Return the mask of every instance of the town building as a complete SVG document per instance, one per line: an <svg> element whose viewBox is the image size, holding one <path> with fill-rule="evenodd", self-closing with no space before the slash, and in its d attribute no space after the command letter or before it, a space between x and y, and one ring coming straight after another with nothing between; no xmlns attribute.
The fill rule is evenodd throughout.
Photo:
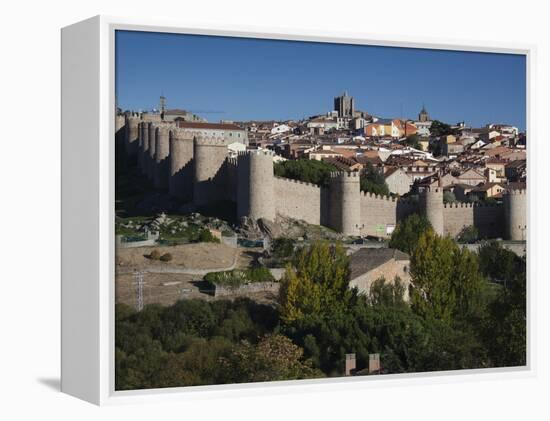
<svg viewBox="0 0 550 421"><path fill-rule="evenodd" d="M366 137L390 137L394 139L398 139L417 134L417 129L415 125L406 121L398 119L378 119L377 121L369 124L364 128L364 133Z"/></svg>
<svg viewBox="0 0 550 421"><path fill-rule="evenodd" d="M362 248L350 256L350 267L349 284L350 288L357 288L358 292L366 295L370 294L373 283L379 279L383 279L387 282L393 282L398 278L403 286L404 299L408 301L408 291L411 279L410 272L410 259L409 255L396 249L388 248Z"/></svg>
<svg viewBox="0 0 550 421"><path fill-rule="evenodd" d="M401 168L397 167L393 167L386 170L384 174L385 180L390 192L399 195L403 195L409 192L413 183L413 179L406 171Z"/></svg>

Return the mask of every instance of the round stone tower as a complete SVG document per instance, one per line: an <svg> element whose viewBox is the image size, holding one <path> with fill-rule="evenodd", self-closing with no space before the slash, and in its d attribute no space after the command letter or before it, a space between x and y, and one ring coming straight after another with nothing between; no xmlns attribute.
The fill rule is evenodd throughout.
<svg viewBox="0 0 550 421"><path fill-rule="evenodd" d="M512 189L506 191L503 196L505 219L505 239L515 241L525 241L527 238L527 190L510 190Z"/></svg>
<svg viewBox="0 0 550 421"><path fill-rule="evenodd" d="M143 132L144 131L143 126L144 123L140 121L138 124L138 139L137 156L137 160L138 166L141 170L143 163L143 141L144 137Z"/></svg>
<svg viewBox="0 0 550 421"><path fill-rule="evenodd" d="M358 172L340 172L332 174L330 185L330 217L332 228L346 235L361 235L361 229L360 189L360 177Z"/></svg>
<svg viewBox="0 0 550 421"><path fill-rule="evenodd" d="M142 138L140 159L142 174L147 175L148 160L149 152L149 122L141 122L141 136Z"/></svg>
<svg viewBox="0 0 550 421"><path fill-rule="evenodd" d="M155 163L154 182L155 188L162 189L168 189L169 164L168 159L170 151L170 141L169 137L170 133L170 126L166 124L161 124L156 129Z"/></svg>
<svg viewBox="0 0 550 421"><path fill-rule="evenodd" d="M275 219L274 184L273 159L274 153L271 151L263 151L252 151L239 155L238 159L237 174L237 214L238 218L248 217L254 220L262 218L272 221Z"/></svg>
<svg viewBox="0 0 550 421"><path fill-rule="evenodd" d="M126 119L125 115L121 114L116 114L115 119L115 132L117 132L124 127Z"/></svg>
<svg viewBox="0 0 550 421"><path fill-rule="evenodd" d="M227 156L227 143L223 138L213 137L195 137L194 142L194 151L193 153L195 166L194 170L193 201L197 206L202 206L220 200L223 196L222 168Z"/></svg>
<svg viewBox="0 0 550 421"><path fill-rule="evenodd" d="M193 163L193 135L179 128L172 128L169 132L169 155L168 174L169 172L168 183L169 193L173 196L183 200L190 201L192 197L192 193L193 171L192 167Z"/></svg>
<svg viewBox="0 0 550 421"><path fill-rule="evenodd" d="M154 179L154 175L156 164L155 158L156 144L156 132L157 124L153 122L148 123L149 137L149 143L148 156L147 158L148 164L146 169L148 178L153 181Z"/></svg>
<svg viewBox="0 0 550 421"><path fill-rule="evenodd" d="M137 154L139 142L138 125L139 127L139 117L132 114L126 115L125 128L125 142L126 152L128 156L134 156Z"/></svg>
<svg viewBox="0 0 550 421"><path fill-rule="evenodd" d="M115 141L117 145L121 148L116 150L125 151L126 149L126 132L125 128L126 120L126 116L123 114L115 114Z"/></svg>
<svg viewBox="0 0 550 421"><path fill-rule="evenodd" d="M439 235L444 235L444 220L443 211L444 207L443 196L443 189L439 187L431 187L421 194L421 208L424 215L430 223L435 233Z"/></svg>

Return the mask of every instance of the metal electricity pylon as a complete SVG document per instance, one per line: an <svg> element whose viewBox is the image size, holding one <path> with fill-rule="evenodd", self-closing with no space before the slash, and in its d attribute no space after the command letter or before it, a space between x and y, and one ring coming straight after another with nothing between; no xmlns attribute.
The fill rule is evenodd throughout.
<svg viewBox="0 0 550 421"><path fill-rule="evenodd" d="M137 300L136 305L137 311L141 311L142 310L144 305L143 294L144 279L142 271L138 271L134 272L134 282L133 282L136 290Z"/></svg>

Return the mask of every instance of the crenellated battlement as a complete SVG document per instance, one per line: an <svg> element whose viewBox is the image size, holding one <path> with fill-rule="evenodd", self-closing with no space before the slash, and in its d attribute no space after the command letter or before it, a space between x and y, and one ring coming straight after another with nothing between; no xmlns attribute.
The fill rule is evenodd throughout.
<svg viewBox="0 0 550 421"><path fill-rule="evenodd" d="M360 172L349 171L351 172L345 171L334 171L330 173L330 177L332 181L332 179L339 180L337 179L344 180L350 179L354 180L356 179L359 180L360 176Z"/></svg>
<svg viewBox="0 0 550 421"><path fill-rule="evenodd" d="M330 182L351 182L355 183L355 182L359 183L361 175L360 176L359 172L353 171L332 171L330 174Z"/></svg>
<svg viewBox="0 0 550 421"><path fill-rule="evenodd" d="M166 124L160 124L156 126L157 133L167 136L173 128L170 126Z"/></svg>
<svg viewBox="0 0 550 421"><path fill-rule="evenodd" d="M523 196L527 194L527 190L523 189L504 189L506 190L502 193L505 195L514 196Z"/></svg>
<svg viewBox="0 0 550 421"><path fill-rule="evenodd" d="M454 203L444 203L443 207L446 208L484 208L482 207L489 208L500 207L503 205L499 203L476 202L456 202Z"/></svg>
<svg viewBox="0 0 550 421"><path fill-rule="evenodd" d="M310 187L317 188L317 189L321 188L321 186L311 183L293 179L283 177L275 176L274 177L274 178L282 181L305 186Z"/></svg>
<svg viewBox="0 0 550 421"><path fill-rule="evenodd" d="M191 133L180 128L174 127L170 129L170 137L176 140L184 140L191 141L195 138L194 137Z"/></svg>
<svg viewBox="0 0 550 421"><path fill-rule="evenodd" d="M273 157L276 155L274 151L265 149L260 149L262 150L254 150L238 151L237 154L238 157L263 156L268 156Z"/></svg>
<svg viewBox="0 0 550 421"><path fill-rule="evenodd" d="M362 197L375 200L383 200L395 202L399 200L398 198L387 195L380 195L369 192L361 191L360 193Z"/></svg>
<svg viewBox="0 0 550 421"><path fill-rule="evenodd" d="M199 136L195 136L194 141L195 145L198 146L222 147L227 147L228 143L223 137L219 137L211 136L213 137Z"/></svg>
<svg viewBox="0 0 550 421"><path fill-rule="evenodd" d="M443 194L443 189L439 187L427 187L427 190L423 193L439 194Z"/></svg>

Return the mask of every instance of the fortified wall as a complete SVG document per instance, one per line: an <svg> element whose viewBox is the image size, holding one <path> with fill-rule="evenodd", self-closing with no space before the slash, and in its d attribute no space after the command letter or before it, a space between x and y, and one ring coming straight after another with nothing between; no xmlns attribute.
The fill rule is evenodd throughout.
<svg viewBox="0 0 550 421"><path fill-rule="evenodd" d="M196 133L181 130L172 123L160 121L147 121L134 114L127 114L124 123L124 149L128 156L134 157L142 171L154 184L156 188L167 190L171 195L184 201L191 201L198 207L224 200L236 202L237 218L266 219L272 221L279 215L305 221L311 224L323 225L348 235L371 235L381 237L389 236L399 221L413 213L424 214L438 234L455 237L466 227L475 226L482 237L523 241L526 237L526 213L527 193L523 190L506 191L503 197L503 204L484 204L472 203L444 204L442 188L433 188L421 194L418 202L360 192L359 173L333 172L328 186L324 187L275 176L273 170L273 152L264 150L242 152L235 158L229 158L227 152L228 141L221 137L206 138Z"/></svg>

